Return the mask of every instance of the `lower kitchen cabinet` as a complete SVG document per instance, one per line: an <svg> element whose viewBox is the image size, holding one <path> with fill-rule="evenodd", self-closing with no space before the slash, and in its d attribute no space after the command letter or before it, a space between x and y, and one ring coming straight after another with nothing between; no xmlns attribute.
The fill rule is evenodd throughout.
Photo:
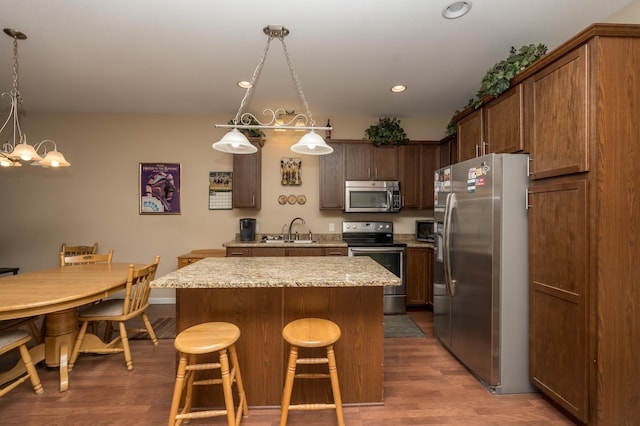
<svg viewBox="0 0 640 426"><path fill-rule="evenodd" d="M406 302L407 306L412 306L433 305L433 260L434 252L433 248L428 247L422 248L413 248L411 247L406 249Z"/></svg>

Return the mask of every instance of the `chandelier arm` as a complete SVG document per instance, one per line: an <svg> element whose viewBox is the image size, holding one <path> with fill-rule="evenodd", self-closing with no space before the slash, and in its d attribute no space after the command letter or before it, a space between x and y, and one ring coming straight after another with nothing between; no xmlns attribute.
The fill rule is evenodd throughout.
<svg viewBox="0 0 640 426"><path fill-rule="evenodd" d="M250 101L250 97L252 93L253 89L257 84L259 78L269 50L271 41L274 37L269 36L264 49L261 57L258 64L255 69L250 82L250 86L247 90L240 104L239 108L233 121L235 125L240 121L240 117L245 106L245 103L248 108Z"/></svg>
<svg viewBox="0 0 640 426"><path fill-rule="evenodd" d="M279 39L282 43L283 49L291 77L298 92L298 95L304 107L309 119L309 121L312 127L315 126L315 121L313 120L311 112L302 89L302 87L297 74L294 68L283 36L279 37Z"/></svg>

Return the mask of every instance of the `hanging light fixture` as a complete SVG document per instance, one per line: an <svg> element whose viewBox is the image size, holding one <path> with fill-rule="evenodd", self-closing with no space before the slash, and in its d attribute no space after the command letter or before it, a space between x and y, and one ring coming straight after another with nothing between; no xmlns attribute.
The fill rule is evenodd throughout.
<svg viewBox="0 0 640 426"><path fill-rule="evenodd" d="M11 104L8 116L0 129L0 137L2 137L5 128L10 132L10 136L2 145L0 152L0 166L5 167L21 167L20 161L34 161L33 165L39 165L45 167L67 167L71 165L58 150L55 142L51 140L44 140L38 143L33 146L28 144L26 134L23 133L19 122L19 105L23 102L19 92L18 77L18 40L23 40L27 38L25 34L16 30L5 28L4 32L8 35L13 38L14 43L13 48L14 53L13 58L14 62L13 67L13 86L10 92L6 93L2 93L2 97L8 96ZM44 159L38 152L42 147ZM53 148L47 149L48 145Z"/></svg>
<svg viewBox="0 0 640 426"><path fill-rule="evenodd" d="M289 34L289 30L281 26L268 25L262 29L268 37L267 43L240 105L232 124L216 124L215 126L221 128L230 128L231 130L223 136L221 140L211 145L214 149L224 152L238 154L248 154L256 152L257 149L238 129L306 130L310 131L291 147L292 151L300 154L323 155L334 151L315 130L332 130L332 127L317 127L313 119L299 80L291 62L284 38ZM306 114L297 114L289 120L283 120L284 117L292 115L283 109L265 109L262 113L271 119L264 122L248 112L243 112L248 105L247 101L256 85L270 47L270 43L275 37L281 42L291 77L296 88L301 102L306 110Z"/></svg>

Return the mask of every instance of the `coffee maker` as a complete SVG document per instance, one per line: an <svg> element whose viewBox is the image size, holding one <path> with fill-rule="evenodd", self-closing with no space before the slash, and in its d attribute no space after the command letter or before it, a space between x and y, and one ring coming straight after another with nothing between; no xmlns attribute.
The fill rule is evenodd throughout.
<svg viewBox="0 0 640 426"><path fill-rule="evenodd" d="M243 218L239 220L240 224L240 241L255 241L256 237L256 218Z"/></svg>

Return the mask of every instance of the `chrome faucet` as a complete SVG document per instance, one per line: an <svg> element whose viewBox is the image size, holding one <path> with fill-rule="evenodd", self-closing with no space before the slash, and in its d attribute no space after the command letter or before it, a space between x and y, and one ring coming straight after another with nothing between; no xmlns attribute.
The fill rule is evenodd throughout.
<svg viewBox="0 0 640 426"><path fill-rule="evenodd" d="M305 224L305 220L304 219L300 217L293 218L289 225L288 234L288 241L292 241L292 235L291 231L295 221L298 220L302 221L301 222L301 224Z"/></svg>

